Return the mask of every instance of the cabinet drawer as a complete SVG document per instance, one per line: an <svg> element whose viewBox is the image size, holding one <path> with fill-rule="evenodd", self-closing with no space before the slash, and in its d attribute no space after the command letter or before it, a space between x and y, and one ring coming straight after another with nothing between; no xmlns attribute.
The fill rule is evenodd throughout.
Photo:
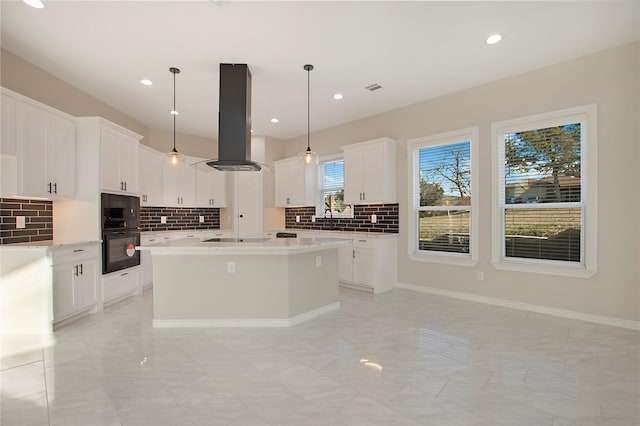
<svg viewBox="0 0 640 426"><path fill-rule="evenodd" d="M56 265L59 264L74 262L86 259L95 258L100 258L100 244L92 244L90 245L80 245L69 247L57 247L52 249L52 264Z"/></svg>
<svg viewBox="0 0 640 426"><path fill-rule="evenodd" d="M376 240L372 238L355 238L354 237L353 242L355 248L375 248L376 246Z"/></svg>

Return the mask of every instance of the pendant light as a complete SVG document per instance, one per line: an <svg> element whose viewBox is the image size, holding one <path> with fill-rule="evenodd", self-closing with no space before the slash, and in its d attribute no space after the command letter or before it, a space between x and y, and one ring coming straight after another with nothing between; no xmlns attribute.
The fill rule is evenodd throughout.
<svg viewBox="0 0 640 426"><path fill-rule="evenodd" d="M305 64L303 68L307 73L307 126L307 149L303 152L299 153L299 158L303 160L305 164L318 164L318 157L317 153L311 150L310 145L310 71L314 69L313 65L309 64Z"/></svg>
<svg viewBox="0 0 640 426"><path fill-rule="evenodd" d="M169 68L169 70L173 75L173 109L169 112L173 117L173 148L167 155L171 164L174 166L185 161L185 156L177 151L176 146L176 117L179 113L176 109L176 100L175 78L176 74L180 73L180 69L173 67Z"/></svg>

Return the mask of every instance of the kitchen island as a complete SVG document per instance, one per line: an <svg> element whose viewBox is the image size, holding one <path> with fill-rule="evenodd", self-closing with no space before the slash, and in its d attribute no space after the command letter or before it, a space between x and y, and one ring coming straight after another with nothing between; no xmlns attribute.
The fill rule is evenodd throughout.
<svg viewBox="0 0 640 426"><path fill-rule="evenodd" d="M290 326L340 308L338 285L338 248L345 240L330 238L279 239L275 238L243 239L214 238L206 240L183 238L136 248L149 251L153 259L154 316L152 325L158 328L181 327L281 327Z"/></svg>

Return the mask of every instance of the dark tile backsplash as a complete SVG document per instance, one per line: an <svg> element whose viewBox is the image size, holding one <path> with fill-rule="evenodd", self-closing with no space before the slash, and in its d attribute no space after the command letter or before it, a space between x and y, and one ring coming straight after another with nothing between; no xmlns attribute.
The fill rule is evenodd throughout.
<svg viewBox="0 0 640 426"><path fill-rule="evenodd" d="M167 207L141 207L140 212L140 223L141 231L191 230L220 229L220 208L189 208ZM161 216L166 216L167 219L165 224L161 224ZM204 216L204 223L199 223L199 216Z"/></svg>
<svg viewBox="0 0 640 426"><path fill-rule="evenodd" d="M316 223L312 222L312 216L316 214L315 207L294 207L285 209L285 228L291 228L317 230L326 230L337 229L345 231L366 232L399 233L399 215L398 204L372 204L370 205L354 205L354 218L334 218L316 217ZM371 223L371 214L377 215L377 223ZM300 215L300 222L296 222L296 216Z"/></svg>
<svg viewBox="0 0 640 426"><path fill-rule="evenodd" d="M51 201L27 199L0 198L0 244L7 244L29 242L53 240L53 204ZM25 229L16 229L16 216L25 216Z"/></svg>

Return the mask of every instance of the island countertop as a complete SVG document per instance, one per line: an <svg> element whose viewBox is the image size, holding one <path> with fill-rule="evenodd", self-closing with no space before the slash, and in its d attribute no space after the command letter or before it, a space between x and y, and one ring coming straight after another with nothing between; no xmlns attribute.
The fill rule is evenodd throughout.
<svg viewBox="0 0 640 426"><path fill-rule="evenodd" d="M136 246L136 250L147 250L152 255L174 255L178 254L203 255L219 254L223 255L234 254L243 255L301 253L325 249L336 248L349 240L338 238L244 238L240 239L232 238L214 238L201 240L192 238L182 238L141 246Z"/></svg>

